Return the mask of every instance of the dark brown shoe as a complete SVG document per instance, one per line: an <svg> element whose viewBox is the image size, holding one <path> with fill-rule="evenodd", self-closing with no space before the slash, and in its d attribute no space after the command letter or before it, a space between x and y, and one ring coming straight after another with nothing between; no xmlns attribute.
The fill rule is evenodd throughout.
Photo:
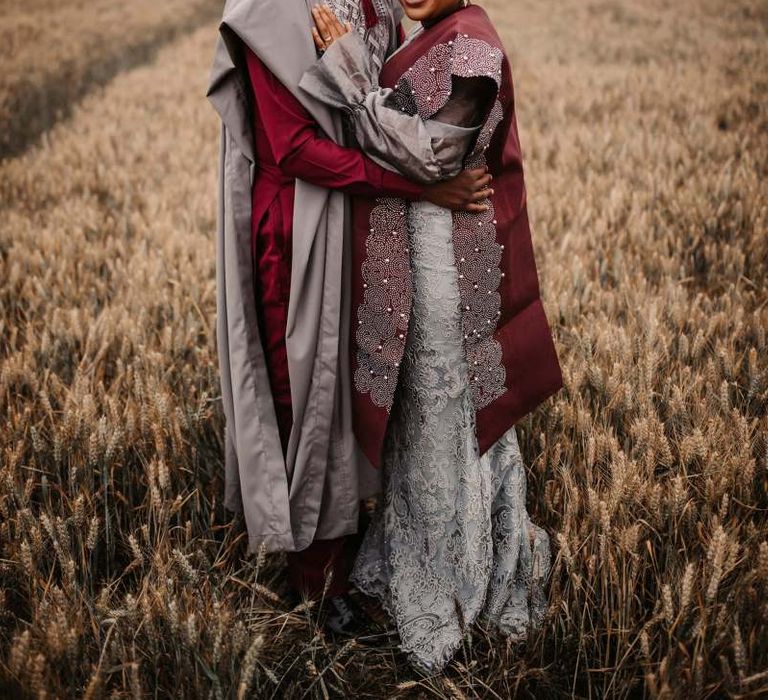
<svg viewBox="0 0 768 700"><path fill-rule="evenodd" d="M324 613L321 618L324 626L337 636L354 637L369 631L369 623L365 614L355 602L348 593L326 599L323 603Z"/></svg>

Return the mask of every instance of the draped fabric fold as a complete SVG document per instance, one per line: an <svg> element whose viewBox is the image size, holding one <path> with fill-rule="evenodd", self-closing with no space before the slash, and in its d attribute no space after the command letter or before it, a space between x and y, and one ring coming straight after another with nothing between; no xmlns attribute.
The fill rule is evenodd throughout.
<svg viewBox="0 0 768 700"><path fill-rule="evenodd" d="M422 119L418 114L409 114L393 107L394 91L389 88L380 88L377 80L379 72L374 69L364 42L357 33L348 33L332 44L319 61L309 68L299 83L300 89L330 107L344 112L358 145L368 156L417 182L436 182L453 174L448 165L453 166L465 147L463 135L457 139L455 130L445 129L442 123Z"/></svg>
<svg viewBox="0 0 768 700"><path fill-rule="evenodd" d="M264 545L268 551L294 551L306 548L315 538L330 539L357 531L360 478L372 469L353 438L348 350L350 294L344 275L349 273L349 223L343 194L296 180L290 292L286 337L293 417L293 426L284 459L255 310L251 245L252 187L259 163L255 160L249 87L244 47L248 47L304 106L329 138L342 143L341 116L297 87L300 77L318 58L310 35L312 0L227 0L223 11L207 95L221 120L217 246L217 338L223 411L225 418L225 507L244 514L251 552ZM386 27L395 36L393 24Z"/></svg>

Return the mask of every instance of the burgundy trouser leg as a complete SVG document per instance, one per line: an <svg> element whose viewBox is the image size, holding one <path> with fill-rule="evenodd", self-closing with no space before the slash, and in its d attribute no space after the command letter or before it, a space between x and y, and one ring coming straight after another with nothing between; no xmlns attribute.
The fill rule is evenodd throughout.
<svg viewBox="0 0 768 700"><path fill-rule="evenodd" d="M304 550L287 553L289 583L296 590L304 594L310 599L317 599L322 596L328 572L332 572L332 580L324 596L331 597L340 595L350 590L349 574L352 562L350 555L348 537L341 537L336 539L324 540L316 539Z"/></svg>
<svg viewBox="0 0 768 700"><path fill-rule="evenodd" d="M290 247L285 240L279 209L273 205L254 234L253 247L256 270L255 290L257 311L282 448L285 455L292 425L292 409L285 338L290 280ZM334 572L326 597L332 597L346 592L351 586L348 579L354 554L350 549L347 536L328 540L315 540L305 550L288 553L288 580L294 589L310 598L319 598L323 592L327 571Z"/></svg>

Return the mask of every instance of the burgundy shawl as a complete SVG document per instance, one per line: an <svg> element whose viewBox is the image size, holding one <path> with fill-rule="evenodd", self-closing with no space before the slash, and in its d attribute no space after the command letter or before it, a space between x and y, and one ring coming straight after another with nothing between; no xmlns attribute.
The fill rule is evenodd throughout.
<svg viewBox="0 0 768 700"><path fill-rule="evenodd" d="M394 89L393 100L399 109L429 119L449 100L453 77L487 77L497 84L496 100L465 163L466 168L487 165L494 178L490 210L484 214L454 213L453 239L462 307L465 355L469 366L479 448L482 455L507 430L562 386L562 374L542 302L530 231L510 65L501 41L484 10L474 5L455 12L419 34L388 60L380 76L381 87ZM354 430L364 452L373 465L380 467L382 448L407 338L412 293L407 224L408 203L400 198L356 198L353 207L354 240L351 341L352 351Z"/></svg>

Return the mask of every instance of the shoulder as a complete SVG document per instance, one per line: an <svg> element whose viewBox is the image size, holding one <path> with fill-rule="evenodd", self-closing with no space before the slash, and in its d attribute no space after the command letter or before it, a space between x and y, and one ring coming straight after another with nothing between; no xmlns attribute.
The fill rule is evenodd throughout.
<svg viewBox="0 0 768 700"><path fill-rule="evenodd" d="M474 4L453 13L447 17L438 25L444 38L458 35L462 38L469 38L486 43L497 48L503 48L501 40L488 13L481 7Z"/></svg>
<svg viewBox="0 0 768 700"><path fill-rule="evenodd" d="M475 77L491 78L499 85L502 80L503 68L505 61L505 52L501 41L489 17L483 8L473 5L453 13L455 14L445 19L446 25L442 30L442 36L438 41L447 51L446 59L450 64L450 72L454 75L470 78Z"/></svg>

